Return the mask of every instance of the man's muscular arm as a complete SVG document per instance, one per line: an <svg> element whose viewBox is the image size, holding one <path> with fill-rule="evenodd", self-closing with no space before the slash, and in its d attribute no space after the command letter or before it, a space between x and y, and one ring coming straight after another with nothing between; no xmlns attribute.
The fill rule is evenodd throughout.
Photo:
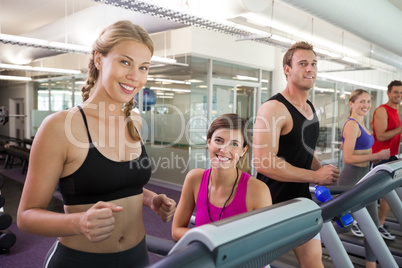
<svg viewBox="0 0 402 268"><path fill-rule="evenodd" d="M279 148L279 139L281 135L288 133L291 129L293 124L291 116L287 109L282 103L275 101L268 101L261 106L258 112L256 120L254 125L253 138L254 164L258 172L266 176L279 181L290 182L305 182L323 185L327 185L332 184L338 180L339 176L339 170L332 166L327 165L315 171L299 168L294 166L277 156ZM314 162L315 167L318 167L318 163Z"/></svg>
<svg viewBox="0 0 402 268"><path fill-rule="evenodd" d="M375 131L376 137L379 142L382 142L391 139L395 136L401 134L402 130L402 126L387 131L388 123L388 115L386 109L383 107L378 107L374 115L373 126L373 127Z"/></svg>

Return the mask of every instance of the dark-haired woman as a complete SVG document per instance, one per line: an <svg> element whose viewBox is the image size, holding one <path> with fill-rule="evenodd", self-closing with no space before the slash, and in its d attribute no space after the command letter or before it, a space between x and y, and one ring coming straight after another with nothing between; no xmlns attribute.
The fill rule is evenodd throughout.
<svg viewBox="0 0 402 268"><path fill-rule="evenodd" d="M172 229L172 238L177 241L189 230L188 225L195 207L197 207L195 221L195 225L199 226L226 218L249 211L272 205L271 195L267 185L246 173L241 171L236 167L239 160L246 152L248 148L247 127L247 121L236 114L224 114L213 121L208 131L207 138L211 168L207 170L199 169L190 170L185 179L179 203L173 220Z"/></svg>

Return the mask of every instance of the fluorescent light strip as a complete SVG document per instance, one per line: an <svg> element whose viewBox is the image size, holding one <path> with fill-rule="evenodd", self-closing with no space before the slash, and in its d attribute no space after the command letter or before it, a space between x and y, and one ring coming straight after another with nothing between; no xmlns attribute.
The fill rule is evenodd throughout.
<svg viewBox="0 0 402 268"><path fill-rule="evenodd" d="M316 47L314 47L314 51L317 53L325 55L329 55L330 52L326 50Z"/></svg>
<svg viewBox="0 0 402 268"><path fill-rule="evenodd" d="M73 74L81 74L81 71L77 70L62 69L56 68L37 67L36 67L33 67L33 71L42 72L56 73Z"/></svg>
<svg viewBox="0 0 402 268"><path fill-rule="evenodd" d="M0 34L0 41L8 43L8 42L12 43L25 44L29 44L33 46L43 46L48 44L48 41L40 39L31 38L27 37L19 36L4 34Z"/></svg>
<svg viewBox="0 0 402 268"><path fill-rule="evenodd" d="M314 86L314 90L317 91L321 92L321 93L325 92L329 92L333 93L334 91L334 89L323 88L315 87Z"/></svg>
<svg viewBox="0 0 402 268"><path fill-rule="evenodd" d="M204 80L194 79L189 79L191 80L187 80L191 83L202 83L203 81Z"/></svg>
<svg viewBox="0 0 402 268"><path fill-rule="evenodd" d="M155 79L154 80L154 81L163 82L172 83L181 84L185 84L189 85L192 83L188 81L175 80L167 79L157 78Z"/></svg>
<svg viewBox="0 0 402 268"><path fill-rule="evenodd" d="M53 48L65 49L73 51L81 51L89 54L90 53L92 52L92 48L88 46L84 46L72 44L66 43L55 42L51 42L50 41L49 46Z"/></svg>
<svg viewBox="0 0 402 268"><path fill-rule="evenodd" d="M183 89L168 88L156 87L152 87L149 89L154 90L168 91L179 92L183 92L187 93L191 92L191 90Z"/></svg>
<svg viewBox="0 0 402 268"><path fill-rule="evenodd" d="M172 89L173 92L180 92L187 93L191 92L191 90L179 89Z"/></svg>
<svg viewBox="0 0 402 268"><path fill-rule="evenodd" d="M27 66L20 65L4 64L0 64L0 68L2 68L12 70L20 70L27 71L42 72L53 73L72 74L81 74L81 71L77 70L64 69L54 68L39 67Z"/></svg>
<svg viewBox="0 0 402 268"><path fill-rule="evenodd" d="M158 94L157 98L169 99L173 99L173 96L159 96Z"/></svg>
<svg viewBox="0 0 402 268"><path fill-rule="evenodd" d="M50 42L46 40L19 36L4 34L0 34L0 42L8 44L8 43L27 46L37 47L41 48L50 49L66 52L73 52L77 53L88 54L91 52L91 48L87 46L84 46L72 44L57 42Z"/></svg>
<svg viewBox="0 0 402 268"><path fill-rule="evenodd" d="M66 43L56 42L51 42L43 39L39 39L27 37L19 36L4 34L0 34L0 42L20 45L27 46L37 47L47 49L51 49L66 52L73 52L77 53L88 54L92 52L92 48L89 46L84 46ZM177 64L177 60L165 57L153 56L151 61L160 63L171 64ZM186 64L179 64L185 66L189 66Z"/></svg>
<svg viewBox="0 0 402 268"><path fill-rule="evenodd" d="M171 91L171 88L167 88L157 87L152 87L149 89L154 90L169 91Z"/></svg>
<svg viewBox="0 0 402 268"><path fill-rule="evenodd" d="M236 75L236 77L235 78L239 80L247 80L254 81L258 82L258 78L254 77L240 75ZM261 79L261 82L264 83L268 83L268 80L266 79Z"/></svg>
<svg viewBox="0 0 402 268"><path fill-rule="evenodd" d="M33 79L29 77L14 76L0 75L0 80L7 80L22 81L30 81Z"/></svg>
<svg viewBox="0 0 402 268"><path fill-rule="evenodd" d="M265 17L255 15L255 14L250 12L248 13L241 14L242 17L246 18L247 21L254 24L265 27L272 27L278 29L279 31L287 33L295 36L301 39L310 40L310 36L300 31L287 26L276 22L269 19ZM347 55L351 57L359 57L359 52L353 50L346 47L340 46L329 42L325 40L321 39L322 40L317 40L314 43L318 44L319 46L328 48L333 51L343 51ZM337 53L330 52L322 49L319 49L315 47L314 50L319 53L329 56L333 58L340 58L341 56ZM288 42L288 40L284 39L283 40L277 39L275 35L272 35L271 38L277 40L277 41ZM280 35L279 38L283 38Z"/></svg>
<svg viewBox="0 0 402 268"><path fill-rule="evenodd" d="M342 78L329 75L323 73L319 73L318 72L317 77L331 80L335 81L342 82L354 85L370 88L386 91L387 89L387 87L379 86L371 84L363 83L358 81Z"/></svg>
<svg viewBox="0 0 402 268"><path fill-rule="evenodd" d="M291 44L295 43L296 42L292 40L284 37L273 34L272 34L270 38L277 41Z"/></svg>
<svg viewBox="0 0 402 268"><path fill-rule="evenodd" d="M173 64L177 62L177 60L175 59L168 58L156 56L152 56L151 61L165 63Z"/></svg>
<svg viewBox="0 0 402 268"><path fill-rule="evenodd" d="M343 57L342 60L348 62L356 64L358 63L358 60L350 58L351 57Z"/></svg>
<svg viewBox="0 0 402 268"><path fill-rule="evenodd" d="M258 80L258 78L254 77L240 75L236 75L236 79L241 80L248 80L257 82Z"/></svg>

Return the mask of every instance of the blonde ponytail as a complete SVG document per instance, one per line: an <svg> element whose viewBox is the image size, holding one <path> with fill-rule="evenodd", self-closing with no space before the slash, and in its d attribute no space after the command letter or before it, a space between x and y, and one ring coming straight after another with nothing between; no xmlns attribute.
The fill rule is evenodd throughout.
<svg viewBox="0 0 402 268"><path fill-rule="evenodd" d="M94 51L93 51L90 59L88 65L88 71L86 83L82 88L81 90L82 94L82 98L84 102L85 101L89 98L90 91L94 86L98 77L98 74L99 72L95 65L94 60Z"/></svg>
<svg viewBox="0 0 402 268"><path fill-rule="evenodd" d="M124 104L124 112L127 120L127 124L128 130L130 135L136 142L141 140L140 134L138 133L137 128L136 128L131 116L133 107L134 105L134 99L131 99L129 102Z"/></svg>

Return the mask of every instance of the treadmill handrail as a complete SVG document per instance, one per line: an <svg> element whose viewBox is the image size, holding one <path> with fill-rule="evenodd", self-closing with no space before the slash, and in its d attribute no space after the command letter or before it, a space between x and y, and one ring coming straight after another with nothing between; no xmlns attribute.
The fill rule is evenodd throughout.
<svg viewBox="0 0 402 268"><path fill-rule="evenodd" d="M354 212L359 210L371 203L376 201L394 189L402 185L402 178L401 174L402 170L402 161L398 160L390 163L378 166L367 174L358 184L327 202L320 205L324 222L329 221L335 217L351 212Z"/></svg>
<svg viewBox="0 0 402 268"><path fill-rule="evenodd" d="M215 267L215 264L212 253L209 250L203 243L197 241L192 243L185 248L178 251L175 254L167 256L163 258L159 261L146 267L151 268L155 268L178 267L203 267L207 268L211 267L211 268Z"/></svg>
<svg viewBox="0 0 402 268"><path fill-rule="evenodd" d="M302 216L303 214L320 210L319 206L307 198L297 198L283 202L267 207L233 216L225 219L200 226L196 228L192 228L178 241L169 254L197 240L200 240L212 251L218 246L228 242L234 237L239 237L249 235L252 230L258 230L267 226L277 224L292 217ZM295 208L297 208L293 215L289 215L289 211ZM247 226L247 228L239 228L239 220L241 220L241 227ZM222 228L223 224L229 227L227 228ZM232 234L234 229L236 229L236 233ZM285 210L290 210L286 213L284 213Z"/></svg>
<svg viewBox="0 0 402 268"><path fill-rule="evenodd" d="M186 262L189 266L193 267L189 261L193 258L192 253L195 244L203 244L203 249L207 249L210 253L204 253L200 257L210 261L212 256L214 267L220 267L224 268L242 264L252 265L254 267L262 267L294 248L306 242L315 236L321 229L323 223L321 215L321 208L313 201L306 198L296 198L291 200L260 209L238 215L219 221L190 229L177 243L168 255L156 264L163 266L150 266L153 267L166 267L165 264L173 264ZM176 264L168 267L178 267ZM197 257L196 262L200 262Z"/></svg>

